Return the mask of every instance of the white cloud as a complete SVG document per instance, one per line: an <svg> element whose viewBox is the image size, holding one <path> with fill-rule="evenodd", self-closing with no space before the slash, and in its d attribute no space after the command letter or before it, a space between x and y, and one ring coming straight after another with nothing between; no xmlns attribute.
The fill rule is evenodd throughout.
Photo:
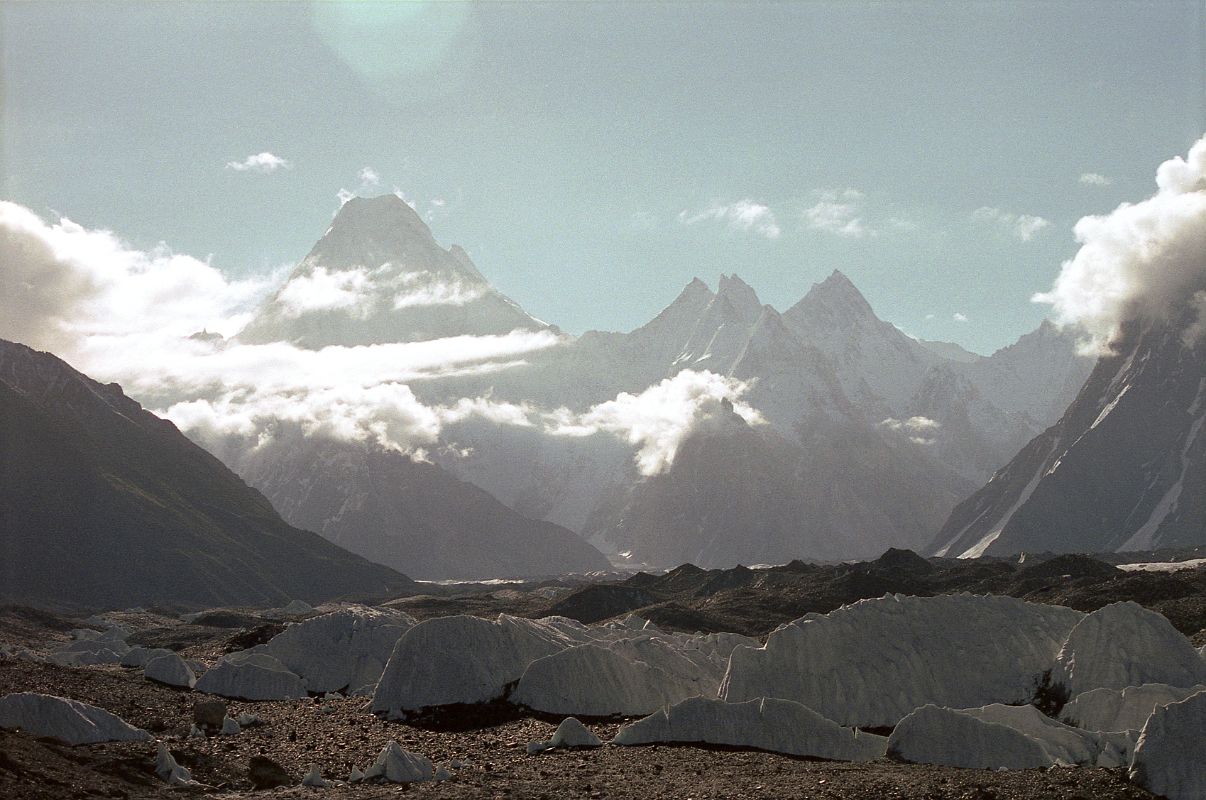
<svg viewBox="0 0 1206 800"><path fill-rule="evenodd" d="M241 328L255 307L271 289L276 276L233 281L207 262L172 252L163 244L149 251L134 250L106 230L88 230L66 218L49 225L25 207L0 200L0 336L38 347L62 352L87 339L138 336L183 337L205 328L228 336Z"/></svg>
<svg viewBox="0 0 1206 800"><path fill-rule="evenodd" d="M379 174L369 166L364 166L358 173L358 177L362 188L366 188L379 186L381 182Z"/></svg>
<svg viewBox="0 0 1206 800"><path fill-rule="evenodd" d="M750 387L747 383L709 372L685 370L650 387L638 394L622 393L612 400L599 404L582 414L574 415L563 409L548 416L549 432L556 435L587 436L606 431L637 447L636 462L641 475L654 475L664 471L672 464L681 443L703 422L724 412L726 404L749 424L761 424L763 420L759 412L741 400Z"/></svg>
<svg viewBox="0 0 1206 800"><path fill-rule="evenodd" d="M886 430L902 434L915 444L924 445L929 445L934 443L941 424L935 420L922 416L913 416L906 419L887 418L879 423L879 427Z"/></svg>
<svg viewBox="0 0 1206 800"><path fill-rule="evenodd" d="M822 231L846 238L860 238L877 235L877 231L870 227L864 219L864 207L865 195L856 189L848 188L841 190L829 190L815 193L818 202L802 210L802 218L808 228ZM897 220L898 227L905 228L898 223L913 224L903 220Z"/></svg>
<svg viewBox="0 0 1206 800"><path fill-rule="evenodd" d="M730 230L760 235L774 240L782 234L774 213L768 206L747 198L731 203L714 201L699 212L691 214L685 210L679 213L678 218L679 222L685 225L692 225L706 221L723 222Z"/></svg>
<svg viewBox="0 0 1206 800"><path fill-rule="evenodd" d="M226 168L241 172L271 173L279 169L291 169L292 162L268 152L262 152L257 154L247 156L243 161L231 161L226 163Z"/></svg>
<svg viewBox="0 0 1206 800"><path fill-rule="evenodd" d="M1050 225L1049 221L1039 216L1008 212L998 208L985 206L977 209L971 215L972 222L993 225L1024 242L1029 242L1041 231Z"/></svg>
<svg viewBox="0 0 1206 800"><path fill-rule="evenodd" d="M342 188L336 193L341 206L345 204L351 199L379 188L382 183L379 173L370 166L365 166L360 169L357 174L358 187L354 190ZM405 198L397 187L393 188L393 193L414 207L413 203Z"/></svg>
<svg viewBox="0 0 1206 800"><path fill-rule="evenodd" d="M924 316L925 320L931 320L935 319L936 315L932 313L929 313Z"/></svg>
<svg viewBox="0 0 1206 800"><path fill-rule="evenodd" d="M955 322L964 323L968 322L968 317L961 312L955 312L952 316L952 318Z"/></svg>
<svg viewBox="0 0 1206 800"><path fill-rule="evenodd" d="M1052 304L1060 323L1079 325L1088 333L1087 351L1105 352L1127 320L1159 319L1179 323L1186 318L1186 336L1196 336L1202 328L1193 297L1206 289L1206 136L1193 145L1186 158L1176 157L1161 164L1156 173L1157 192L1139 203L1124 203L1107 215L1083 217L1073 228L1080 248L1074 257L1064 263L1051 291L1034 295L1034 301Z"/></svg>
<svg viewBox="0 0 1206 800"><path fill-rule="evenodd" d="M1079 183L1087 185L1104 187L1112 184L1112 179L1099 173L1091 172L1081 173L1078 179Z"/></svg>
<svg viewBox="0 0 1206 800"><path fill-rule="evenodd" d="M393 301L393 309L399 309L423 306L458 306L467 304L485 295L485 287L480 285L468 285L458 281L450 282L433 281L395 294Z"/></svg>
<svg viewBox="0 0 1206 800"><path fill-rule="evenodd" d="M338 271L328 271L325 267L316 266L309 273L291 278L276 296L286 317L296 318L306 313L315 311L348 310L353 316L364 317L371 311L371 302L374 296L372 282L367 269L360 268Z"/></svg>
<svg viewBox="0 0 1206 800"><path fill-rule="evenodd" d="M525 355L557 345L562 339L546 331L519 331L497 336L462 336L428 341L305 350L284 342L258 345L190 339L189 335L204 328L229 336L240 330L280 277L233 282L209 264L159 248L149 253L133 249L106 231L89 231L66 219L49 225L20 205L0 201L0 337L55 351L86 373L102 381L119 381L130 394L165 412L182 427L210 437L233 435L264 439L282 423L300 427L308 435L331 436L409 452L433 441L446 419L471 413L502 421L510 413L483 397L448 409L418 403L407 383L447 376L488 373L522 365ZM308 284L291 282L281 293L299 305L354 302L370 275L315 272Z"/></svg>

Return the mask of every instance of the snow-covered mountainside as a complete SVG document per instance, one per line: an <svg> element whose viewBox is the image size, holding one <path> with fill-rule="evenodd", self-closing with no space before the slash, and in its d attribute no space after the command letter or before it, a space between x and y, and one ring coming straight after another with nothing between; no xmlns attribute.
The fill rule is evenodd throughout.
<svg viewBox="0 0 1206 800"><path fill-rule="evenodd" d="M286 525L260 493L247 486L219 461L184 437L172 424L144 410L115 384L100 385L53 356L0 340L0 597L29 602L124 606L156 603L215 604L282 603L298 597L314 602L344 595L370 595L413 585L404 576L338 548L315 534Z"/></svg>
<svg viewBox="0 0 1206 800"><path fill-rule="evenodd" d="M288 341L311 349L333 344L348 345L424 340L456 335L504 334L516 329L539 330L548 326L532 317L489 285L461 247L441 248L420 216L398 196L388 194L373 198L352 198L342 206L328 230L238 338L249 343Z"/></svg>
<svg viewBox="0 0 1206 800"><path fill-rule="evenodd" d="M1115 344L1116 352L1100 358L1090 378L1059 421L1028 444L981 489L956 508L933 544L939 555L968 556L1026 551L1095 552L1149 549L1206 543L1206 437L1199 436L1206 417L1206 348L1189 346L1183 333L1196 319L1196 311L1188 308L1176 323L1161 320L1131 321Z"/></svg>
<svg viewBox="0 0 1206 800"><path fill-rule="evenodd" d="M415 464L370 442L283 435L207 445L269 497L284 516L362 554L427 578L551 573L599 567L597 556L556 526L570 529L604 551L663 567L690 561L709 567L808 558L872 557L889 547L922 548L955 504L1053 419L1067 386L1078 386L1086 368L1070 337L1047 326L987 358L948 345L918 342L879 318L851 281L837 270L784 313L762 303L755 290L735 274L721 276L715 291L696 278L653 320L629 333L593 332L549 339L551 345L488 368L410 382L416 400L441 412L439 443L424 450L436 464ZM443 249L419 216L397 196L388 196L347 201L312 251L237 338L244 343L288 341L306 348L412 342L547 328L492 288L458 247ZM461 480L479 486L507 507L488 510L486 500Z"/></svg>
<svg viewBox="0 0 1206 800"><path fill-rule="evenodd" d="M848 278L836 271L785 314L761 303L753 289L735 275L722 277L715 293L696 278L652 321L628 334L592 332L532 359L529 365L458 391L490 389L495 397L584 411L623 392L635 393L689 370L706 370L746 384L745 399L768 424L756 425L717 411L693 427L665 472L643 476L599 436L555 442L536 432L494 433L471 423L452 430L472 440L471 455L442 460L450 470L486 488L511 506L577 530L603 548L665 567L688 561L712 567L795 558L872 557L890 546L917 547L927 543L955 503L1053 419L1051 395L1081 383L1092 361L1075 355L1075 340L1048 324L988 358L967 354L950 360L878 318Z"/></svg>

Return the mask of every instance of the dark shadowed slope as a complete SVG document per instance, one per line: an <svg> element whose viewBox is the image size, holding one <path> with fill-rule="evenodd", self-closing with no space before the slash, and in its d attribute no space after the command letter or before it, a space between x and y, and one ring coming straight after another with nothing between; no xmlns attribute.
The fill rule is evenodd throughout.
<svg viewBox="0 0 1206 800"><path fill-rule="evenodd" d="M142 409L115 384L102 385L77 372L57 357L0 340L0 596L22 601L116 607L153 603L199 604L278 603L294 598L313 602L345 595L373 595L411 585L405 576L340 549L313 533L286 525L265 498L167 422Z"/></svg>

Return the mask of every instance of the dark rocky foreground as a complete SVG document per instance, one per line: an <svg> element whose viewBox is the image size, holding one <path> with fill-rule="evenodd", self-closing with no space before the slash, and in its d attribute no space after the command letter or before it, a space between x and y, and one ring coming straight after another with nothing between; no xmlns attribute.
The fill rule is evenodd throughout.
<svg viewBox="0 0 1206 800"><path fill-rule="evenodd" d="M997 772L881 762L858 764L815 761L772 754L687 746L616 747L526 755L527 742L550 737L556 725L534 718L517 718L463 731L382 722L364 710L365 699L230 703L231 712L252 711L267 722L230 737L187 738L195 695L145 682L136 671L110 667L74 669L39 664L0 662L0 694L31 689L80 699L100 706L154 732L207 789L171 789L154 775L154 743L116 743L71 747L10 732L0 732L0 796L9 800L40 798L225 796L376 798L400 795L448 798L796 798L965 798L969 800L1144 798L1153 796L1126 782L1121 772L1085 768ZM279 763L297 784L313 763L320 764L327 779L345 779L352 765L366 766L390 738L444 766L455 760L463 764L448 781L395 786L346 786L320 790L296 786L253 792L247 768L253 756L266 756ZM605 740L619 727L615 722L591 726Z"/></svg>
<svg viewBox="0 0 1206 800"><path fill-rule="evenodd" d="M148 682L138 670L114 666L66 667L15 658L0 659L0 695L31 690L92 703L154 733L205 788L170 788L154 775L155 743L114 743L73 747L0 730L0 798L207 796L352 797L549 797L728 798L732 797L1025 799L1029 798L1137 798L1153 796L1126 781L1122 771L1084 768L993 772L879 761L866 764L824 762L767 753L692 746L656 746L526 754L527 742L550 738L556 722L502 704L404 723L381 721L367 711L367 698L312 698L300 701L228 702L231 715L252 712L265 721L234 736L189 737L194 702L207 696ZM456 613L489 615L505 612L534 617L560 613L589 623L635 611L665 627L692 630L735 630L758 635L810 611L825 612L850 601L891 592L926 595L964 591L993 592L1089 610L1127 598L1162 612L1201 645L1206 598L1206 568L1173 572L1125 572L1102 560L1076 556L1008 561L928 561L908 552L893 551L870 563L836 565L793 564L765 569L701 570L687 565L668 573L592 583L552 581L504 586L427 587L430 592L390 602L420 618ZM283 626L249 609L223 609L185 623L165 610L110 613L107 617L136 630L129 642L173 649L185 657L211 663L223 653L267 640ZM448 781L396 786L347 785L321 790L297 786L313 763L327 780L345 780L353 765L364 769L390 739L450 770ZM84 619L16 606L0 607L0 643L42 651L66 640ZM289 785L255 792L248 768L256 757L270 758L287 772ZM605 742L618 730L618 720L590 724Z"/></svg>
<svg viewBox="0 0 1206 800"><path fill-rule="evenodd" d="M1191 559L1206 556L1206 548L1185 551L1101 556L1065 555L1030 555L1021 564L1015 559L925 559L910 551L890 550L874 561L837 564L815 564L797 561L781 566L706 570L687 564L661 575L639 573L623 579L568 585L522 587L452 596L413 595L390 603L419 618L459 613L474 614L508 613L532 617L561 615L589 624L634 612L665 629L706 632L730 631L761 637L778 626L809 613L826 613L852 602L891 593L925 596L963 592L1007 595L1030 601L1062 605L1088 612L1114 602L1130 600L1165 615L1179 631L1193 638L1206 628L1206 567L1170 572L1123 571L1115 563Z"/></svg>

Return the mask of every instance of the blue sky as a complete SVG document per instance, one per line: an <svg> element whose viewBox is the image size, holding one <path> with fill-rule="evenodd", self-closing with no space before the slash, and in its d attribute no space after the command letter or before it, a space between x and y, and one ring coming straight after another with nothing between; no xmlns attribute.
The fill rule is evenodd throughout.
<svg viewBox="0 0 1206 800"><path fill-rule="evenodd" d="M3 66L2 195L48 217L59 212L86 226L111 229L140 248L163 242L238 275L267 271L304 256L339 206L339 191L402 191L429 219L437 240L464 245L486 276L532 313L575 333L590 328L629 329L651 318L696 274L714 286L718 273L738 272L770 303L785 309L836 267L849 274L883 316L916 336L947 339L986 353L1038 324L1046 309L1028 302L1077 250L1070 228L1079 217L1149 196L1155 165L1186 150L1206 129L1206 13L1203 3L787 3L771 4L585 3L379 4L30 2L0 4ZM263 151L290 163L269 172L228 168ZM358 177L366 166L379 180Z"/></svg>

